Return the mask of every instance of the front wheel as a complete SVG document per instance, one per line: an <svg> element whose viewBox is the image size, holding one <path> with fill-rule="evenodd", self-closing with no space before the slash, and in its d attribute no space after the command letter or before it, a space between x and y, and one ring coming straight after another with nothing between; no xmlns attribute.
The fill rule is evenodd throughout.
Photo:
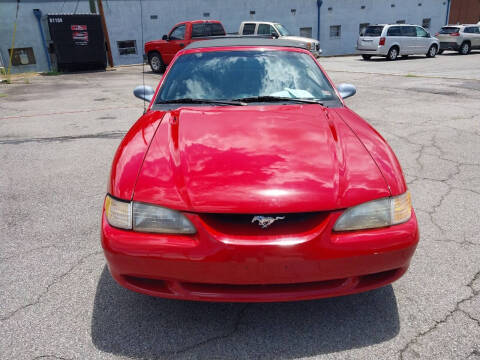
<svg viewBox="0 0 480 360"><path fill-rule="evenodd" d="M387 60L393 61L396 60L399 54L399 52L398 48L394 46L395 47L390 48L387 55Z"/></svg>
<svg viewBox="0 0 480 360"><path fill-rule="evenodd" d="M165 66L161 57L159 53L155 52L150 54L149 55L148 57L150 66L153 72L157 73L161 73L165 71Z"/></svg>
<svg viewBox="0 0 480 360"><path fill-rule="evenodd" d="M460 54L465 55L469 54L470 50L470 44L467 42L466 42L462 44L459 51Z"/></svg>
<svg viewBox="0 0 480 360"><path fill-rule="evenodd" d="M363 54L362 57L364 60L370 60L371 59L371 55L365 54Z"/></svg>
<svg viewBox="0 0 480 360"><path fill-rule="evenodd" d="M436 55L437 51L437 47L433 45L429 48L429 49L426 55L429 58L434 58Z"/></svg>

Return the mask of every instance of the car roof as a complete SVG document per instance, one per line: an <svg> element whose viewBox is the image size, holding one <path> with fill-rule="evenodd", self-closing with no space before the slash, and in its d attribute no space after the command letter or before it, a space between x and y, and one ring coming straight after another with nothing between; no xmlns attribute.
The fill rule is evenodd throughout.
<svg viewBox="0 0 480 360"><path fill-rule="evenodd" d="M393 23L395 24L383 24L381 25L390 26L419 26L420 28L420 25L410 24L405 24L401 23L403 24Z"/></svg>
<svg viewBox="0 0 480 360"><path fill-rule="evenodd" d="M253 21L242 21L242 23L247 23L264 24L276 24L279 22L263 21L259 21L255 20Z"/></svg>
<svg viewBox="0 0 480 360"><path fill-rule="evenodd" d="M197 41L190 44L184 49L197 49L202 48L225 47L248 46L256 46L260 47L264 46L275 47L291 47L295 48L306 49L304 45L303 47L298 41L294 41L282 39L278 39L255 37L233 37L223 36L211 40Z"/></svg>
<svg viewBox="0 0 480 360"><path fill-rule="evenodd" d="M191 24L206 23L222 23L218 20L190 20L188 21L183 21L178 23L174 25L174 27L179 25L191 23Z"/></svg>
<svg viewBox="0 0 480 360"><path fill-rule="evenodd" d="M442 28L447 27L477 27L480 25L476 24L448 24L450 25L446 25L442 26Z"/></svg>

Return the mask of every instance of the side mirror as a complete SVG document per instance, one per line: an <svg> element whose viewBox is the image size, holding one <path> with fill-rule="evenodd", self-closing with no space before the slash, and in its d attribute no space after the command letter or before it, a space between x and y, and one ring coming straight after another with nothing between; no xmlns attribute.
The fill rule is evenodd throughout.
<svg viewBox="0 0 480 360"><path fill-rule="evenodd" d="M427 33L427 37L430 38L432 37L430 33Z"/></svg>
<svg viewBox="0 0 480 360"><path fill-rule="evenodd" d="M162 38L162 40L167 40L168 42L168 35L163 35Z"/></svg>
<svg viewBox="0 0 480 360"><path fill-rule="evenodd" d="M277 32L273 31L272 30L271 36L276 39L280 37L279 36Z"/></svg>
<svg viewBox="0 0 480 360"><path fill-rule="evenodd" d="M135 96L136 97L149 102L151 101L155 92L156 91L152 88L153 87L140 85L135 88L133 92Z"/></svg>
<svg viewBox="0 0 480 360"><path fill-rule="evenodd" d="M340 95L342 98L343 99L350 97L356 94L356 88L354 85L350 84L343 83L338 85L337 90L339 91Z"/></svg>

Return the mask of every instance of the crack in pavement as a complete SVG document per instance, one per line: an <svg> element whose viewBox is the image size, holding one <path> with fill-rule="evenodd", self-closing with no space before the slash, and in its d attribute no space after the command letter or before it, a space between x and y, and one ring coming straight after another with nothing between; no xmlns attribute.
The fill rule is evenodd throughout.
<svg viewBox="0 0 480 360"><path fill-rule="evenodd" d="M196 343L177 350L167 351L157 355L177 355L185 353L202 346L215 341L220 340L226 339L234 335L238 330L242 320L245 315L247 309L251 304L248 303L238 311L237 315L231 330L221 335L219 335L200 341Z"/></svg>
<svg viewBox="0 0 480 360"><path fill-rule="evenodd" d="M480 78L478 79L467 78L451 77L440 76L430 75L423 75L415 73L409 73L405 74L397 73L384 73L374 72L360 71L342 70L338 70L328 69L328 65L324 65L324 67L327 72L339 72L343 73L362 74L372 75L387 76L405 77L422 78L432 79L453 80L469 81L476 82L480 82Z"/></svg>
<svg viewBox="0 0 480 360"><path fill-rule="evenodd" d="M20 255L25 255L42 250L51 248L60 249L69 249L82 250L86 250L86 248L82 248L64 245L61 245L51 244L49 245L45 245L21 251L11 255L3 257L0 257L0 261L8 261L12 259L17 258L17 260Z"/></svg>
<svg viewBox="0 0 480 360"><path fill-rule="evenodd" d="M23 305L4 316L0 317L0 321L5 321L9 319L15 315L20 311L39 304L43 297L48 294L52 286L58 283L64 278L70 274L76 267L80 265L88 258L95 255L102 253L102 251L95 251L97 252L90 253L83 256L78 260L65 272L58 276L49 284L47 286L45 290L37 296L35 300L27 304Z"/></svg>
<svg viewBox="0 0 480 360"><path fill-rule="evenodd" d="M480 357L480 350L474 349L476 350L474 350L467 356L467 360L468 359L473 356L478 357L476 356Z"/></svg>
<svg viewBox="0 0 480 360"><path fill-rule="evenodd" d="M122 131L111 131L109 132L103 132L92 134L88 134L72 136L61 136L55 137L35 138L13 139L0 139L0 144L11 144L15 145L20 144L34 142L38 143L61 142L76 140L81 139L116 139L123 138L126 132Z"/></svg>
<svg viewBox="0 0 480 360"><path fill-rule="evenodd" d="M479 295L480 291L476 291L473 286L474 282L480 278L480 269L473 277L466 286L472 291L471 295L456 302L454 309L448 312L442 320L435 321L434 325L424 331L419 333L412 339L400 350L399 355L399 359L403 360L406 352L413 344L417 343L420 338L436 330L438 326L445 323L452 317L454 313L459 312L466 313L467 316L476 322L480 327L480 323L477 319L470 317L472 316L462 309L459 308L463 303L472 299L476 296Z"/></svg>
<svg viewBox="0 0 480 360"><path fill-rule="evenodd" d="M32 360L36 360L41 359L50 358L62 360L71 360L71 358L67 358L55 355L45 354L47 355L42 355L32 358Z"/></svg>

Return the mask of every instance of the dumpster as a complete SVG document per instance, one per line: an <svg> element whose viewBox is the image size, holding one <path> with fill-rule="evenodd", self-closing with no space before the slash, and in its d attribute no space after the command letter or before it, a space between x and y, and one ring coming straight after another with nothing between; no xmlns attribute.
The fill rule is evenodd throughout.
<svg viewBox="0 0 480 360"><path fill-rule="evenodd" d="M47 14L48 22L51 39L53 43L53 49L56 56L57 65L59 71L72 71L101 69L105 70L107 64L105 40L101 22L100 15L94 14Z"/></svg>

